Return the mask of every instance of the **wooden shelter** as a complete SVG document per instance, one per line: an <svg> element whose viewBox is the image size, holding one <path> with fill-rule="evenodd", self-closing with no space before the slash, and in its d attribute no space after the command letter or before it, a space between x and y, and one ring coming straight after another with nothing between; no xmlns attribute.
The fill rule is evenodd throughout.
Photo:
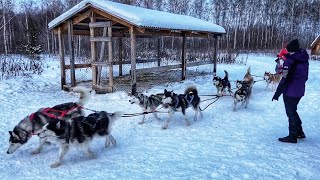
<svg viewBox="0 0 320 180"><path fill-rule="evenodd" d="M320 54L320 36L319 34L311 44L310 46L311 48L311 55L314 55L319 56Z"/></svg>
<svg viewBox="0 0 320 180"><path fill-rule="evenodd" d="M193 66L205 63L214 63L213 73L216 74L217 44L218 36L226 33L225 29L218 25L192 17L137 7L113 2L105 0L84 0L49 23L49 29L53 30L58 36L61 67L61 86L63 90L77 85L75 73L76 68L92 67L92 88L100 92L113 92L113 65L119 65L119 70L123 64L127 63L131 64L130 74L131 78L131 94L137 92L137 72L136 65L137 61L136 52L137 48L136 45L137 37L147 37L174 36L182 38L182 47L181 64L175 65L161 66L162 69L182 68L181 80L186 79L186 52L185 50L187 37L214 37L214 61L190 64L187 66ZM74 50L73 45L73 35L90 36L91 50L91 64L75 64ZM119 37L121 43L121 37L130 37L130 62L123 61L121 52L118 55L118 61L113 61L113 56L112 41L113 37ZM65 49L62 35L68 35L68 44L70 59L70 65L66 65L64 53ZM101 85L101 68L108 68L108 85ZM66 69L70 69L71 85L66 85ZM160 68L160 67L153 67L145 70L151 72ZM100 53L97 55L97 43L100 43ZM108 54L108 58L103 58L106 51ZM158 66L160 65L160 58L158 57ZM160 50L158 44L158 56Z"/></svg>

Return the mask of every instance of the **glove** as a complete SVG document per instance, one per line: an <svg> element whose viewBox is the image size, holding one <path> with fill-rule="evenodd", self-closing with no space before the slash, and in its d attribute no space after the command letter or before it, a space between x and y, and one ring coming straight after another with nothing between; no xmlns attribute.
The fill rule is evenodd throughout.
<svg viewBox="0 0 320 180"><path fill-rule="evenodd" d="M276 92L272 98L272 102L274 100L278 101L280 94L277 93Z"/></svg>

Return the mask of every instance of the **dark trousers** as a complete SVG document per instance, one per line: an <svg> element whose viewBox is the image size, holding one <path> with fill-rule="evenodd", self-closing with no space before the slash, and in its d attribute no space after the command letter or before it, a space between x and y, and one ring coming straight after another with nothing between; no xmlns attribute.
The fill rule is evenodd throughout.
<svg viewBox="0 0 320 180"><path fill-rule="evenodd" d="M297 107L301 97L293 97L283 96L283 100L284 102L285 108L289 123L289 136L291 136L296 137L301 131L302 133L302 125L301 127L302 122L297 112Z"/></svg>

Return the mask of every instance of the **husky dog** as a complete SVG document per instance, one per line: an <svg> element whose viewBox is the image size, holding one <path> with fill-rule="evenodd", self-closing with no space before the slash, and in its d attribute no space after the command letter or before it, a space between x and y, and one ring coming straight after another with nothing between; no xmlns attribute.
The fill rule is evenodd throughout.
<svg viewBox="0 0 320 180"><path fill-rule="evenodd" d="M167 91L165 88L164 93L164 98L162 99L162 103L165 108L169 108L169 117L165 123L163 124L162 129L167 129L169 123L175 111L181 111L184 116L187 127L188 125L189 127L190 123L187 118L186 114L186 110L188 107L192 107L195 112L194 120L195 122L197 120L198 112L202 118L202 113L199 106L200 104L200 97L198 96L198 92L196 88L197 87L191 86L185 90L184 94L176 94L172 91Z"/></svg>
<svg viewBox="0 0 320 180"><path fill-rule="evenodd" d="M58 167L62 162L65 155L68 151L70 145L79 145L91 159L96 157L90 148L89 145L93 138L97 136L105 136L106 138L105 147L114 146L116 145L116 141L110 133L111 133L112 126L115 120L119 118L123 114L120 112L116 112L111 114L104 111L100 111L89 115L87 117L81 116L72 118L70 122L64 121L65 120L50 121L43 127L39 134L40 138L48 140L57 142L60 146L58 158L54 163L49 166L52 168Z"/></svg>
<svg viewBox="0 0 320 180"><path fill-rule="evenodd" d="M214 76L213 80L213 84L215 85L217 90L217 94L218 96L222 96L226 89L228 89L228 91L230 94L231 96L232 92L231 89L231 85L228 79L228 73L225 69L224 71L225 73L225 77L223 79L217 76Z"/></svg>
<svg viewBox="0 0 320 180"><path fill-rule="evenodd" d="M252 88L253 84L254 84L254 80L250 72L250 66L247 70L247 71L243 79L245 81L246 81L250 88Z"/></svg>
<svg viewBox="0 0 320 180"><path fill-rule="evenodd" d="M251 88L247 81L241 81L237 80L236 83L237 90L235 92L233 96L234 98L234 106L233 111L236 111L236 107L238 102L242 102L243 105L245 102L245 108L246 108L249 102L249 100L251 96Z"/></svg>
<svg viewBox="0 0 320 180"><path fill-rule="evenodd" d="M38 135L38 131L42 129L42 127L50 121L53 121L59 119L63 120L67 120L73 117L79 116L84 114L82 107L89 98L89 91L82 87L77 87L72 90L75 92L80 92L80 97L79 101L75 103L73 102L57 105L51 108L42 108L38 110L38 111L27 116L22 120L14 127L13 131L9 131L10 136L9 141L9 147L6 154L11 154L15 152L19 148L23 145L27 143L30 138L34 135ZM32 152L32 154L38 154L42 149L46 141L40 139L40 143L37 149Z"/></svg>
<svg viewBox="0 0 320 180"><path fill-rule="evenodd" d="M267 85L266 89L270 87L269 86L271 83L271 88L273 92L275 88L279 83L281 79L281 75L277 73L273 74L269 72L265 72L264 75L264 79L267 83Z"/></svg>
<svg viewBox="0 0 320 180"><path fill-rule="evenodd" d="M160 96L154 95L147 96L142 94L136 94L133 98L128 101L132 104L137 104L142 108L143 112L146 112L151 111L155 118L160 121L161 120L157 115L156 110L161 103L162 98ZM143 118L141 122L139 122L139 124L143 124L145 119L145 114L143 114Z"/></svg>

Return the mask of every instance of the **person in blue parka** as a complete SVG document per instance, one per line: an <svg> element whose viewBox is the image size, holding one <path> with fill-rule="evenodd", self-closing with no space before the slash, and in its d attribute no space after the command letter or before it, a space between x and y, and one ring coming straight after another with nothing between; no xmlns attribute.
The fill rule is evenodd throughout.
<svg viewBox="0 0 320 180"><path fill-rule="evenodd" d="M283 93L283 99L285 107L286 113L289 123L289 135L285 137L277 139L282 142L297 143L297 138L304 138L306 137L303 131L302 122L297 112L297 107L300 100L305 94L305 84L308 79L309 61L309 56L305 49L300 48L299 42L296 38L287 44L287 48L288 54L284 56L286 56L286 60L283 65L283 76L272 99L272 100L278 100L279 96Z"/></svg>

